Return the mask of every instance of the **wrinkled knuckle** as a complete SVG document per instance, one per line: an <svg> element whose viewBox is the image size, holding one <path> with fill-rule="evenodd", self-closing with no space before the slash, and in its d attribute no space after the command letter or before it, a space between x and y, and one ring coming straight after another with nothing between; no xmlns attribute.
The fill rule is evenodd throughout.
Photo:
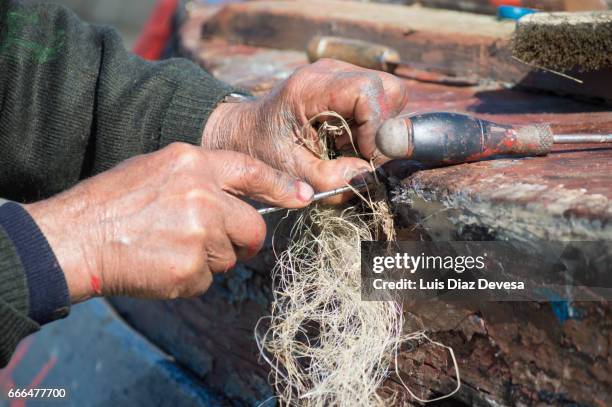
<svg viewBox="0 0 612 407"><path fill-rule="evenodd" d="M199 151L198 147L183 143L174 143L172 151L175 164L182 168L192 168L199 163L203 161Z"/></svg>
<svg viewBox="0 0 612 407"><path fill-rule="evenodd" d="M201 208L202 205L210 201L210 194L202 188L194 187L185 192L185 197L184 195L185 202L187 207L193 209Z"/></svg>
<svg viewBox="0 0 612 407"><path fill-rule="evenodd" d="M284 176L280 173L275 171L275 172L265 179L269 188L274 194L277 198L285 200L293 198L292 195L296 195L295 188L295 180L289 180Z"/></svg>
<svg viewBox="0 0 612 407"><path fill-rule="evenodd" d="M208 227L208 221L211 215L215 216L218 211L215 205L205 192L199 191L187 193L184 200L183 212L186 232L195 239L201 240L206 238Z"/></svg>
<svg viewBox="0 0 612 407"><path fill-rule="evenodd" d="M261 174L256 177L250 178L249 185L252 189L252 191L257 191L259 194L272 195L275 189L274 181L269 175Z"/></svg>
<svg viewBox="0 0 612 407"><path fill-rule="evenodd" d="M215 233L215 226L218 230L217 224L219 221L215 219L211 219L211 217L216 217L216 214L206 209L198 208L191 217L187 220L187 224L184 229L186 234L195 247L200 248Z"/></svg>
<svg viewBox="0 0 612 407"><path fill-rule="evenodd" d="M275 201L284 201L290 198L289 193L289 187L278 177L272 174L265 173L258 176L249 181L249 185L252 193L248 195L252 198L258 198L271 199Z"/></svg>
<svg viewBox="0 0 612 407"><path fill-rule="evenodd" d="M257 165L256 166L252 159L245 159L244 164L242 167L242 177L243 177L248 180L252 180L254 181L262 177L258 176L262 173L261 172Z"/></svg>
<svg viewBox="0 0 612 407"><path fill-rule="evenodd" d="M178 155L180 155L182 151L183 152L190 149L192 146L186 143L180 142L173 142L166 147L165 150L166 151L173 154Z"/></svg>
<svg viewBox="0 0 612 407"><path fill-rule="evenodd" d="M259 168L251 157L245 156L240 159L235 161L229 169L229 171L241 181L243 182L247 182L250 184L257 182L261 176Z"/></svg>
<svg viewBox="0 0 612 407"><path fill-rule="evenodd" d="M199 221L191 222L187 232L190 239L192 239L194 243L198 243L200 244L206 241L210 234L208 229L203 222Z"/></svg>

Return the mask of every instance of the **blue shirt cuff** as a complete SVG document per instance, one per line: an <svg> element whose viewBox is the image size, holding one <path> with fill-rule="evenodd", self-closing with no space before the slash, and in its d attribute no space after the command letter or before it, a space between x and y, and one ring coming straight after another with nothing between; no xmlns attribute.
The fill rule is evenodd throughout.
<svg viewBox="0 0 612 407"><path fill-rule="evenodd" d="M7 202L0 206L0 223L12 241L23 266L26 275L29 292L29 317L41 325L63 317L69 313L70 301L68 289L63 272L52 250L43 234L26 210L19 204L12 202Z"/></svg>

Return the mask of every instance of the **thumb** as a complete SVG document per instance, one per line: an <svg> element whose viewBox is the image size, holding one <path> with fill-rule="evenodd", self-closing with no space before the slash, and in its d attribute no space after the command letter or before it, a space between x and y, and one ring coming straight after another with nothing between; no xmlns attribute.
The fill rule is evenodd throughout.
<svg viewBox="0 0 612 407"><path fill-rule="evenodd" d="M224 163L221 167L221 172L217 174L217 178L220 182L223 190L232 194L244 196L276 206L288 208L300 208L309 204L314 194L313 188L305 182L296 179L267 165L261 161L245 154L227 151L216 151L216 159Z"/></svg>
<svg viewBox="0 0 612 407"><path fill-rule="evenodd" d="M358 158L348 157L342 157L332 160L322 160L316 157L309 151L302 147L300 152L296 152L296 159L298 176L306 181L313 186L316 191L322 192L345 186L352 180L359 178L360 174L371 172L372 169L368 162ZM346 201L355 195L351 192L347 192L327 199L324 202L328 204L337 204Z"/></svg>

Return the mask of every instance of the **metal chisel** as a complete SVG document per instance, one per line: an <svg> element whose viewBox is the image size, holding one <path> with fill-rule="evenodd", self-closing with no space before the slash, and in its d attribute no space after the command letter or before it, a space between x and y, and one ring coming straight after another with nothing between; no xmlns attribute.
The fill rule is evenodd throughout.
<svg viewBox="0 0 612 407"><path fill-rule="evenodd" d="M312 202L316 202L333 196L352 191L363 191L378 182L381 182L387 185L395 178L389 176L383 167L379 167L373 172L365 173L358 177L358 180L353 180L350 185L340 187L327 191L316 193L313 197ZM258 209L258 212L263 215L288 209L287 208L275 207L269 207Z"/></svg>
<svg viewBox="0 0 612 407"><path fill-rule="evenodd" d="M363 189L367 184L363 184L359 186L348 186L341 187L331 190L318 193L315 194L311 202L321 201L320 200L346 192ZM277 207L269 207L265 208L258 209L258 212L262 215L279 211L288 209L287 208Z"/></svg>

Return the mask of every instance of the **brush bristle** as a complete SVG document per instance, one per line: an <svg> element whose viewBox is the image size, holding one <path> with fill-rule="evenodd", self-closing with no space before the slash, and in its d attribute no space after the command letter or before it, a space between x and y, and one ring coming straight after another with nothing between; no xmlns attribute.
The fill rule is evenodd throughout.
<svg viewBox="0 0 612 407"><path fill-rule="evenodd" d="M575 70L581 72L598 70L612 66L612 10L602 12L568 13L538 13L527 15L519 21L512 41L513 55L520 60L530 64L553 70L562 71Z"/></svg>

